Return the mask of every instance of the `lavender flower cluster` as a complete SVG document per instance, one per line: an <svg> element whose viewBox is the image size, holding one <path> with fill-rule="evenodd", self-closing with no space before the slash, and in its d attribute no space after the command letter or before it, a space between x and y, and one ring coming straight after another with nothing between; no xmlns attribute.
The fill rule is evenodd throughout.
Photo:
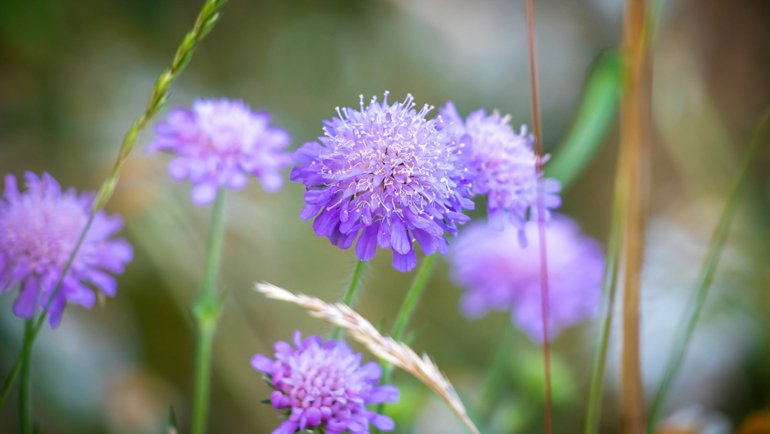
<svg viewBox="0 0 770 434"><path fill-rule="evenodd" d="M347 108L338 109L338 116L324 123L324 135L303 145L295 154L296 165L291 172L291 180L306 186L305 204L300 217L307 219L314 218L313 227L317 235L327 237L336 246L347 249L356 241L356 255L365 262L373 258L377 246L393 251L393 266L400 271L410 271L417 263L413 245L418 243L424 254L447 253L446 233L455 234L459 225L470 220L463 210L473 209L472 198L486 194L491 218L501 229L507 220L520 230L533 213L541 185L545 193L544 207L549 208L559 206L558 183L552 179L544 183L536 169L537 157L532 148L532 135L514 133L507 118L495 113L487 117L483 111L474 112L464 121L450 102L436 118L427 119L432 107L424 104L418 112L411 94L401 102L389 103L386 92L382 102L374 98L366 106L361 95L358 110Z"/></svg>
<svg viewBox="0 0 770 434"><path fill-rule="evenodd" d="M317 335L303 339L298 331L294 333L294 348L287 342L276 342L274 360L258 353L252 359L252 367L265 374L265 379L273 389L270 400L274 408L288 411L288 418L272 434L289 434L322 426L328 434L347 432L358 434L368 433L370 421L380 431L392 431L395 426L392 419L367 409L365 405L398 402L399 391L392 385L378 386L382 371L377 363L371 362L361 365L361 354L354 353L344 341L332 340L326 341Z"/></svg>
<svg viewBox="0 0 770 434"><path fill-rule="evenodd" d="M528 222L524 229L528 238L535 241L524 247L519 246L519 233L511 226L499 232L483 224L473 224L461 234L449 255L452 278L458 285L468 288L461 301L461 312L467 317L476 318L491 310L510 311L512 322L525 332L532 342L543 343L543 319L541 305L540 264L537 222ZM604 263L603 253L599 243L581 234L578 225L566 216L557 215L548 222L546 229L546 239L550 306L547 324L549 340L554 338L562 329L597 315L600 303L602 274Z"/></svg>
<svg viewBox="0 0 770 434"><path fill-rule="evenodd" d="M521 242L535 238L533 218L540 193L546 212L560 205L559 184L538 174L532 136L522 126L518 133L510 126L510 117L478 110L463 119L450 101L431 119L432 106L417 106L410 94L401 102L389 102L387 91L381 101L373 97L367 104L361 95L358 108L337 108L337 116L323 123L323 136L300 147L292 157L287 151L289 133L271 126L268 114L253 112L244 102L227 100L197 100L191 110L175 109L158 127L149 151L170 153L169 174L175 180L192 182L192 201L199 206L211 203L222 189L241 189L255 176L270 193L283 185L280 171L294 162L289 179L305 185L303 219L313 219L314 232L344 250L353 246L360 261L372 260L378 247L392 250L394 268L405 273L417 266L416 244L425 255L449 252L454 281L469 289L462 301L462 312L473 317L492 309L511 310L513 321L535 341L542 340L537 247ZM94 289L112 297L116 292L115 274L121 273L132 257L131 245L115 236L122 227L121 219L98 210L90 216L94 195L63 189L50 175L25 174L26 192L19 191L15 176L5 177L5 193L0 202L0 292L19 286L14 312L22 318L33 318L38 308L50 305L50 326L59 325L66 304L78 304L90 309L95 300ZM383 432L395 429L392 419L367 409L366 405L398 401L398 390L392 385L379 385L382 370L375 362L361 364L361 357L342 341L327 341L317 336L304 339L296 332L293 345L283 342L276 343L274 358L256 354L252 360L253 368L263 373L273 391L270 403L288 417L272 434L287 434L318 428L327 433L368 433L370 423ZM551 335L596 313L603 259L597 243L581 235L575 222L557 215L547 228L552 310L547 322ZM474 208L474 198L486 197L489 224L474 223L464 232L450 251L446 235L458 233L460 225L471 220L464 212ZM92 220L68 274L61 276L88 221Z"/></svg>
<svg viewBox="0 0 770 434"><path fill-rule="evenodd" d="M219 188L224 187L235 190L245 187L250 176L257 177L266 191L275 192L283 185L283 178L279 171L289 165L291 160L285 149L289 143L289 134L284 130L269 126L270 116L265 113L255 113L245 103L235 100L195 100L192 110L176 109L170 113L167 120L156 127L156 139L148 147L149 152L163 151L175 155L168 166L169 176L178 181L188 179L193 183L192 200L196 205L205 205L213 202Z"/></svg>

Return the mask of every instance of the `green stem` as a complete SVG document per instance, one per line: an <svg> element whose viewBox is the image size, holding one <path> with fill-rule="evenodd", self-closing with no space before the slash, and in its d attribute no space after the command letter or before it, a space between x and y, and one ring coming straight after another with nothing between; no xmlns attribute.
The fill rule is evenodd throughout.
<svg viewBox="0 0 770 434"><path fill-rule="evenodd" d="M25 322L24 338L22 352L21 375L21 381L19 393L19 409L21 432L23 434L33 434L33 429L32 409L31 400L31 357L33 342L33 335L32 333L34 322L31 318Z"/></svg>
<svg viewBox="0 0 770 434"><path fill-rule="evenodd" d="M362 285L363 277L367 265L366 261L357 260L355 266L347 287L343 300L344 304L352 307L358 292ZM332 329L331 336L332 339L339 339L341 334L341 328L336 326Z"/></svg>
<svg viewBox="0 0 770 434"><path fill-rule="evenodd" d="M688 304L687 309L678 328L674 346L667 361L665 372L652 404L648 419L649 420L647 432L652 433L660 417L672 384L675 379L692 337L713 281L725 242L729 233L729 228L737 209L739 197L747 181L749 170L756 154L760 147L766 126L770 120L770 109L763 116L756 127L747 151L742 162L737 176L732 186L725 205L716 227L712 233L704 262L698 280L697 288Z"/></svg>
<svg viewBox="0 0 770 434"><path fill-rule="evenodd" d="M488 420L494 410L494 406L505 387L510 377L509 364L511 360L511 355L514 349L514 343L515 335L513 327L508 323L505 328L495 356L484 383L478 405L478 418L482 421Z"/></svg>
<svg viewBox="0 0 770 434"><path fill-rule="evenodd" d="M133 149L139 134L147 125L163 106L168 96L171 86L188 65L196 48L217 23L220 11L228 0L206 0L199 13L192 29L187 33L179 46L169 67L163 71L157 80L143 112L134 122L123 138L118 155L109 175L100 186L97 197L87 220L53 290L45 303L43 311L35 323L32 332L33 341L43 326L51 305L61 288L62 283L72 264L89 230L98 211L103 208L111 197L117 184L122 167ZM11 371L6 377L0 397L0 408L4 402L11 387L20 372L20 353Z"/></svg>
<svg viewBox="0 0 770 434"><path fill-rule="evenodd" d="M217 298L217 281L220 268L225 225L224 218L225 189L221 186L217 193L212 210L211 225L211 231L209 240L203 286L203 297Z"/></svg>
<svg viewBox="0 0 770 434"><path fill-rule="evenodd" d="M420 266L401 307L391 332L391 336L394 340L398 341L402 340L404 334L415 311L420 302L421 298L431 274L436 258L436 254L426 256Z"/></svg>
<svg viewBox="0 0 770 434"><path fill-rule="evenodd" d="M622 214L620 203L617 197L614 201L610 229L610 235L606 252L606 261L604 270L603 285L602 327L593 366L587 409L586 422L584 430L584 434L594 434L598 433L604 382L603 384L608 349L609 338L614 315L614 307L617 290L617 280L619 269L619 243Z"/></svg>
<svg viewBox="0 0 770 434"><path fill-rule="evenodd" d="M437 255L433 254L425 257L417 272L398 313L393 327L391 331L391 337L396 341L401 341L412 317L419 303L431 274ZM393 371L393 366L390 364L385 364L381 383L386 384L390 381ZM377 412L382 413L384 408L384 404L380 404Z"/></svg>
<svg viewBox="0 0 770 434"><path fill-rule="evenodd" d="M195 367L195 383L191 433L196 434L203 434L206 430L211 370L211 357L215 332L220 312L220 303L217 288L218 274L220 267L224 234L224 205L225 193L224 188L219 188L212 211L211 232L209 241L202 293L193 308L193 312L197 328L197 349Z"/></svg>
<svg viewBox="0 0 770 434"><path fill-rule="evenodd" d="M433 254L425 257L416 274L399 311L390 336L396 341L401 341L412 316L417 307L428 282L437 255ZM390 364L385 364L383 369L382 384L388 384L392 376L394 367ZM377 408L377 412L381 414L384 413L385 403L380 403Z"/></svg>

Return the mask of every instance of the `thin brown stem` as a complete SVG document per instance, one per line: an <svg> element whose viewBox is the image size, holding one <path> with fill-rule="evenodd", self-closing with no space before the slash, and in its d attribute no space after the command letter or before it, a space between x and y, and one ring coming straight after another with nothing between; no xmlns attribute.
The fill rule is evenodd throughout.
<svg viewBox="0 0 770 434"><path fill-rule="evenodd" d="M621 102L620 119L620 156L617 186L621 189L621 198L626 210L622 234L623 300L623 327L621 397L621 423L624 434L640 434L644 432L644 407L640 360L640 285L645 227L646 184L648 144L647 135L651 75L649 68L646 34L648 5L646 0L626 0L623 28L623 60L624 84Z"/></svg>
<svg viewBox="0 0 770 434"><path fill-rule="evenodd" d="M552 409L550 359L550 347L548 331L549 305L549 292L548 271L544 205L542 188L538 190L537 205L538 232L539 244L541 296L541 312L543 324L543 359L545 383L545 414L544 427L547 434L552 433ZM535 137L534 148L537 155L536 168L540 180L543 175L543 161L542 128L540 109L537 67L537 57L535 37L535 21L533 0L525 0L528 42L531 94L531 105L533 129Z"/></svg>

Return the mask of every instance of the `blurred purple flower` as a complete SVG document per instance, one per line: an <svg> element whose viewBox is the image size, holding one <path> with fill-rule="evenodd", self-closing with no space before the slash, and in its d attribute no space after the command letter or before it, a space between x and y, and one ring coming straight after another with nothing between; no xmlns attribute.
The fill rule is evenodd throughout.
<svg viewBox="0 0 770 434"><path fill-rule="evenodd" d="M328 237L333 244L343 249L349 248L358 237L355 252L362 261L372 259L378 246L393 250L393 267L402 272L411 270L417 262L413 244L416 240L424 253L447 252L446 232L456 232L456 225L470 219L463 214L463 208L472 209L466 163L461 144L447 141L445 132L438 129L436 121L424 118L432 108L426 105L417 113L411 94L401 102L389 104L387 91L381 104L375 96L367 107L361 95L359 111L348 108L338 109L338 116L324 123L324 135L315 142L306 143L295 154L296 165L291 172L291 180L306 185L305 206L301 214L302 219L316 218L313 225L316 235Z"/></svg>
<svg viewBox="0 0 770 434"><path fill-rule="evenodd" d="M536 222L527 222L524 228L528 239L535 240L526 247L519 246L517 229L508 226L501 232L483 224L474 224L465 229L458 238L449 255L453 280L467 290L461 301L461 312L468 317L478 317L490 310L511 310L513 323L525 332L533 341L543 343L538 230ZM600 306L602 277L604 261L602 250L597 242L581 234L579 227L574 221L564 216L556 215L547 223L546 237L548 258L549 296L549 337L553 338L561 329L578 323L597 314Z"/></svg>
<svg viewBox="0 0 770 434"><path fill-rule="evenodd" d="M167 120L156 127L156 139L147 147L151 152L163 151L175 154L168 167L170 176L177 181L188 179L193 183L192 200L196 205L206 205L214 200L218 188L225 187L236 190L243 188L247 184L249 176L259 177L264 189L269 192L277 191L284 181L279 171L291 163L291 157L285 150L291 138L285 130L269 126L270 116L265 113L254 113L244 102L224 99L194 101L192 110L176 109L170 112Z"/></svg>
<svg viewBox="0 0 770 434"><path fill-rule="evenodd" d="M398 401L399 395L398 389L391 385L378 386L382 371L375 361L361 365L361 354L353 352L344 341L333 340L325 341L317 335L303 340L298 330L293 337L296 349L286 342L275 343L275 361L259 353L253 357L251 363L255 369L266 374L266 378L274 390L271 395L272 406L279 410L287 410L287 418L272 434L289 434L322 426L327 434L350 433L369 433L369 422L382 431L394 430L395 425L391 418L367 410L366 405Z"/></svg>
<svg viewBox="0 0 770 434"><path fill-rule="evenodd" d="M536 211L538 186L542 185L544 196L544 208L547 210L560 206L560 186L557 180L547 179L540 183L536 169L537 157L533 150L533 137L527 133L525 125L517 135L510 125L510 116L501 116L497 111L487 116L484 110L477 110L470 114L465 121L459 115L453 103L449 102L440 111L442 122L452 139L462 144L469 145L470 151L470 166L474 172L473 183L473 194L487 195L489 223L495 228L502 229L506 221L510 221L516 228L521 229Z"/></svg>
<svg viewBox="0 0 770 434"><path fill-rule="evenodd" d="M18 189L16 176L6 175L4 197L0 199L0 293L19 284L20 293L15 302L13 310L17 316L27 319L33 318L38 305L44 307L47 302L87 220L93 201L93 194L78 194L73 188L63 191L57 181L46 172L40 177L28 171L25 175L27 191L23 194ZM49 325L57 328L67 303L78 304L90 309L94 304L96 289L108 296L116 295L116 282L109 273L123 273L125 265L132 259L132 248L124 239L112 239L123 226L120 216L108 216L99 210L74 261L50 307Z"/></svg>

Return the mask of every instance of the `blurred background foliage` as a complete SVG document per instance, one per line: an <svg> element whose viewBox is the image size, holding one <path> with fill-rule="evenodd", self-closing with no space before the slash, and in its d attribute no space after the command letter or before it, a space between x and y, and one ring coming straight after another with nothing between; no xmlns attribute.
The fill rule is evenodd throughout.
<svg viewBox="0 0 770 434"><path fill-rule="evenodd" d="M195 97L233 97L272 113L275 124L291 131L294 147L317 137L337 106L357 106L359 93L368 97L389 90L396 100L411 92L418 102L439 106L451 98L463 114L480 107L511 113L514 125L531 122L523 2L502 0L229 1L221 21L172 90L169 106L189 106ZM69 309L60 330L43 332L35 350L35 408L46 433L159 433L173 407L184 433L190 409L193 340L189 306L199 290L209 210L194 207L188 200L189 186L169 182L163 157L148 157L139 146L128 162L116 195L107 208L126 217L126 235L135 247L135 259L121 280L118 296L93 311ZM697 269L750 132L770 98L770 4L763 1L671 0L663 2L654 48L652 187L643 290L643 382L650 394L658 384L673 331L695 281ZM194 19L200 2L189 0L0 0L0 174L49 171L65 184L93 191L109 169L124 131L142 109L154 81ZM243 193L229 195L223 280L228 297L216 340L210 433L268 433L279 423L274 409L260 403L270 392L248 360L256 352L269 353L274 340L288 339L296 328L307 334L326 334L327 327L295 308L264 300L251 290L255 280L264 280L330 300L340 298L354 259L351 251L340 251L314 235L310 224L299 219L303 188L289 183L279 194L267 195L253 181ZM759 411L770 406L769 183L770 152L762 151L733 229L709 304L669 401L666 432L748 432L770 416ZM606 241L616 153L617 46L622 2L609 0L537 1L538 34L545 145L553 157L550 173L566 181L562 211L578 219L588 234ZM469 322L457 313L460 289L450 283L445 264L437 269L413 324L412 346L433 356L490 433L534 433L542 428L542 381L540 349L511 327L504 313ZM587 324L564 332L554 342L555 432L578 432L582 422L597 324ZM389 409L398 421L397 433L464 433L442 403L406 375L396 375L403 401ZM380 252L368 274L358 309L374 323L391 324L411 277L392 270L389 255ZM22 322L11 314L12 296L0 296L0 368L6 373L19 348ZM617 356L610 369L602 423L606 432L616 432ZM17 432L14 400L0 412L0 432ZM151 130L141 136L140 145L150 142Z"/></svg>

